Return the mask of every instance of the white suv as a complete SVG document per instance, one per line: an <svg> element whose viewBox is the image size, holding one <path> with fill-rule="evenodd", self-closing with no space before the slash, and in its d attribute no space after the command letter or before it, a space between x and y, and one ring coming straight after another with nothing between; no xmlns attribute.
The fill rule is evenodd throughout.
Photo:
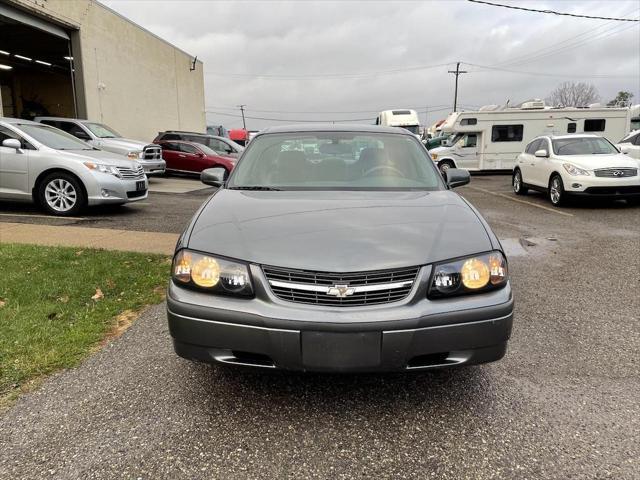
<svg viewBox="0 0 640 480"><path fill-rule="evenodd" d="M631 157L637 160L640 160L640 130L636 130L631 132L626 136L616 145L621 152L627 154Z"/></svg>
<svg viewBox="0 0 640 480"><path fill-rule="evenodd" d="M523 195L530 189L540 190L547 193L552 204L558 206L564 204L568 196L589 195L603 197L614 197L625 198L636 203L640 198L640 180L638 162L619 152L606 138L588 134L578 135L548 136L537 137L528 144L524 152L518 155L512 178L513 189L516 194Z"/></svg>

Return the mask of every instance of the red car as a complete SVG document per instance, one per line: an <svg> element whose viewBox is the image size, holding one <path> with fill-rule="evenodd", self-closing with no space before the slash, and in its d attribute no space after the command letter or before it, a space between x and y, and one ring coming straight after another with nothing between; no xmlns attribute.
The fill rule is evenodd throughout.
<svg viewBox="0 0 640 480"><path fill-rule="evenodd" d="M158 142L162 149L162 157L166 163L166 171L189 173L199 173L204 169L216 167L222 167L226 169L228 175L233 169L236 163L237 159L232 157L220 155L216 152L205 145L193 142L179 141L162 141Z"/></svg>

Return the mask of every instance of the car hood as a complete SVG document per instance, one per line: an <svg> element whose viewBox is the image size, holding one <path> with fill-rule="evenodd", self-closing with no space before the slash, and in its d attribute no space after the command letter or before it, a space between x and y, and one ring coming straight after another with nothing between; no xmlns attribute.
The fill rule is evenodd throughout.
<svg viewBox="0 0 640 480"><path fill-rule="evenodd" d="M116 149L120 152L121 151L126 154L130 151L141 151L145 146L149 145L149 143L131 139L123 138L102 138L97 140L101 143L101 148L106 149L111 148Z"/></svg>
<svg viewBox="0 0 640 480"><path fill-rule="evenodd" d="M637 161L627 155L620 153L616 154L604 155L568 155L555 157L558 159L577 166L587 170L591 170L603 168L622 168L626 167L631 168L637 168L638 166Z"/></svg>
<svg viewBox="0 0 640 480"><path fill-rule="evenodd" d="M258 192L221 189L202 210L194 224L186 246L193 249L255 263L292 268L337 272L364 271L420 265L490 250L492 246L487 232L476 214L456 193L449 191L417 192L294 191Z"/></svg>
<svg viewBox="0 0 640 480"><path fill-rule="evenodd" d="M110 152L99 150L66 150L62 151L58 150L58 152L64 154L68 158L83 162L88 161L116 166L118 167L135 169L137 162L128 159L119 155Z"/></svg>

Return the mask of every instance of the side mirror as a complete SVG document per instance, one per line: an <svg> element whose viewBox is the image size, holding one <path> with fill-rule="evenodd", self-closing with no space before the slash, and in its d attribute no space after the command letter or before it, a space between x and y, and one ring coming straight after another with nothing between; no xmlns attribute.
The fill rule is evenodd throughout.
<svg viewBox="0 0 640 480"><path fill-rule="evenodd" d="M197 152L196 155L197 157L202 158L204 157L204 154L201 152Z"/></svg>
<svg viewBox="0 0 640 480"><path fill-rule="evenodd" d="M2 146L9 148L11 148L17 150L21 150L22 146L20 141L18 139L8 138L9 139L5 139L2 143Z"/></svg>
<svg viewBox="0 0 640 480"><path fill-rule="evenodd" d="M470 183L470 174L468 170L455 168L450 168L445 171L445 180L447 184L450 188L454 188L465 185Z"/></svg>
<svg viewBox="0 0 640 480"><path fill-rule="evenodd" d="M226 171L223 167L216 167L214 168L205 169L201 173L200 178L202 183L219 188L224 184Z"/></svg>
<svg viewBox="0 0 640 480"><path fill-rule="evenodd" d="M541 149L536 151L535 151L534 155L536 156L534 157L546 158L550 157L546 149Z"/></svg>
<svg viewBox="0 0 640 480"><path fill-rule="evenodd" d="M86 141L91 140L91 138L86 132L79 130L72 133L77 138Z"/></svg>

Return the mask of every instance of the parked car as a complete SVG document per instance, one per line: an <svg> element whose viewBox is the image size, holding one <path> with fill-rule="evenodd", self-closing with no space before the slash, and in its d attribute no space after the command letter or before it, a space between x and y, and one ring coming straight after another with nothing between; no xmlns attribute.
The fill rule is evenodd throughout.
<svg viewBox="0 0 640 480"><path fill-rule="evenodd" d="M636 202L640 197L640 180L638 162L619 152L606 138L597 135L583 134L581 135L549 136L537 137L527 145L525 151L518 155L513 173L513 189L516 194L523 195L530 189L540 190L547 193L552 204L556 206L562 205L570 197L584 195L625 198Z"/></svg>
<svg viewBox="0 0 640 480"><path fill-rule="evenodd" d="M436 137L430 138L426 140L424 140L425 147L429 150L442 146L444 146L445 142L451 137L451 134L444 134Z"/></svg>
<svg viewBox="0 0 640 480"><path fill-rule="evenodd" d="M233 157L223 156L212 150L205 145L193 142L173 141L162 141L158 143L162 149L163 158L166 162L168 171L187 173L199 173L208 168L219 167L224 168L228 175L233 169L236 163L237 159Z"/></svg>
<svg viewBox="0 0 640 480"><path fill-rule="evenodd" d="M74 215L87 205L110 204L119 204L146 199L148 184L142 166L138 161L129 160L119 155L99 150L58 129L43 124L25 120L9 118L0 118L0 198L6 200L36 202L49 213L56 215Z"/></svg>
<svg viewBox="0 0 640 480"><path fill-rule="evenodd" d="M244 147L240 145L228 138L191 132L170 131L160 132L154 140L154 144L163 141L178 140L183 141L199 143L207 146L211 149L220 154L238 158L244 150Z"/></svg>
<svg viewBox="0 0 640 480"><path fill-rule="evenodd" d="M514 304L503 247L476 209L450 189L470 182L469 172L450 168L444 180L418 139L407 130L375 126L332 125L271 128L256 135L225 184L223 169L205 169L200 179L218 189L195 215L177 244L167 298L168 323L176 354L189 359L268 368L327 371L406 371L459 366L498 360L504 355L511 330ZM310 161L300 146L315 143L314 151L329 152ZM352 153L350 159L336 158L333 153L340 145Z"/></svg>
<svg viewBox="0 0 640 480"><path fill-rule="evenodd" d="M80 139L101 150L125 156L129 159L138 161L143 167L145 174L150 175L164 174L165 169L165 163L162 159L161 151L157 146L141 141L124 138L113 129L103 124L86 120L57 117L35 117L35 121L58 128Z"/></svg>
<svg viewBox="0 0 640 480"><path fill-rule="evenodd" d="M631 132L622 139L616 146L622 153L626 153L631 157L637 160L640 160L640 130L636 130Z"/></svg>

